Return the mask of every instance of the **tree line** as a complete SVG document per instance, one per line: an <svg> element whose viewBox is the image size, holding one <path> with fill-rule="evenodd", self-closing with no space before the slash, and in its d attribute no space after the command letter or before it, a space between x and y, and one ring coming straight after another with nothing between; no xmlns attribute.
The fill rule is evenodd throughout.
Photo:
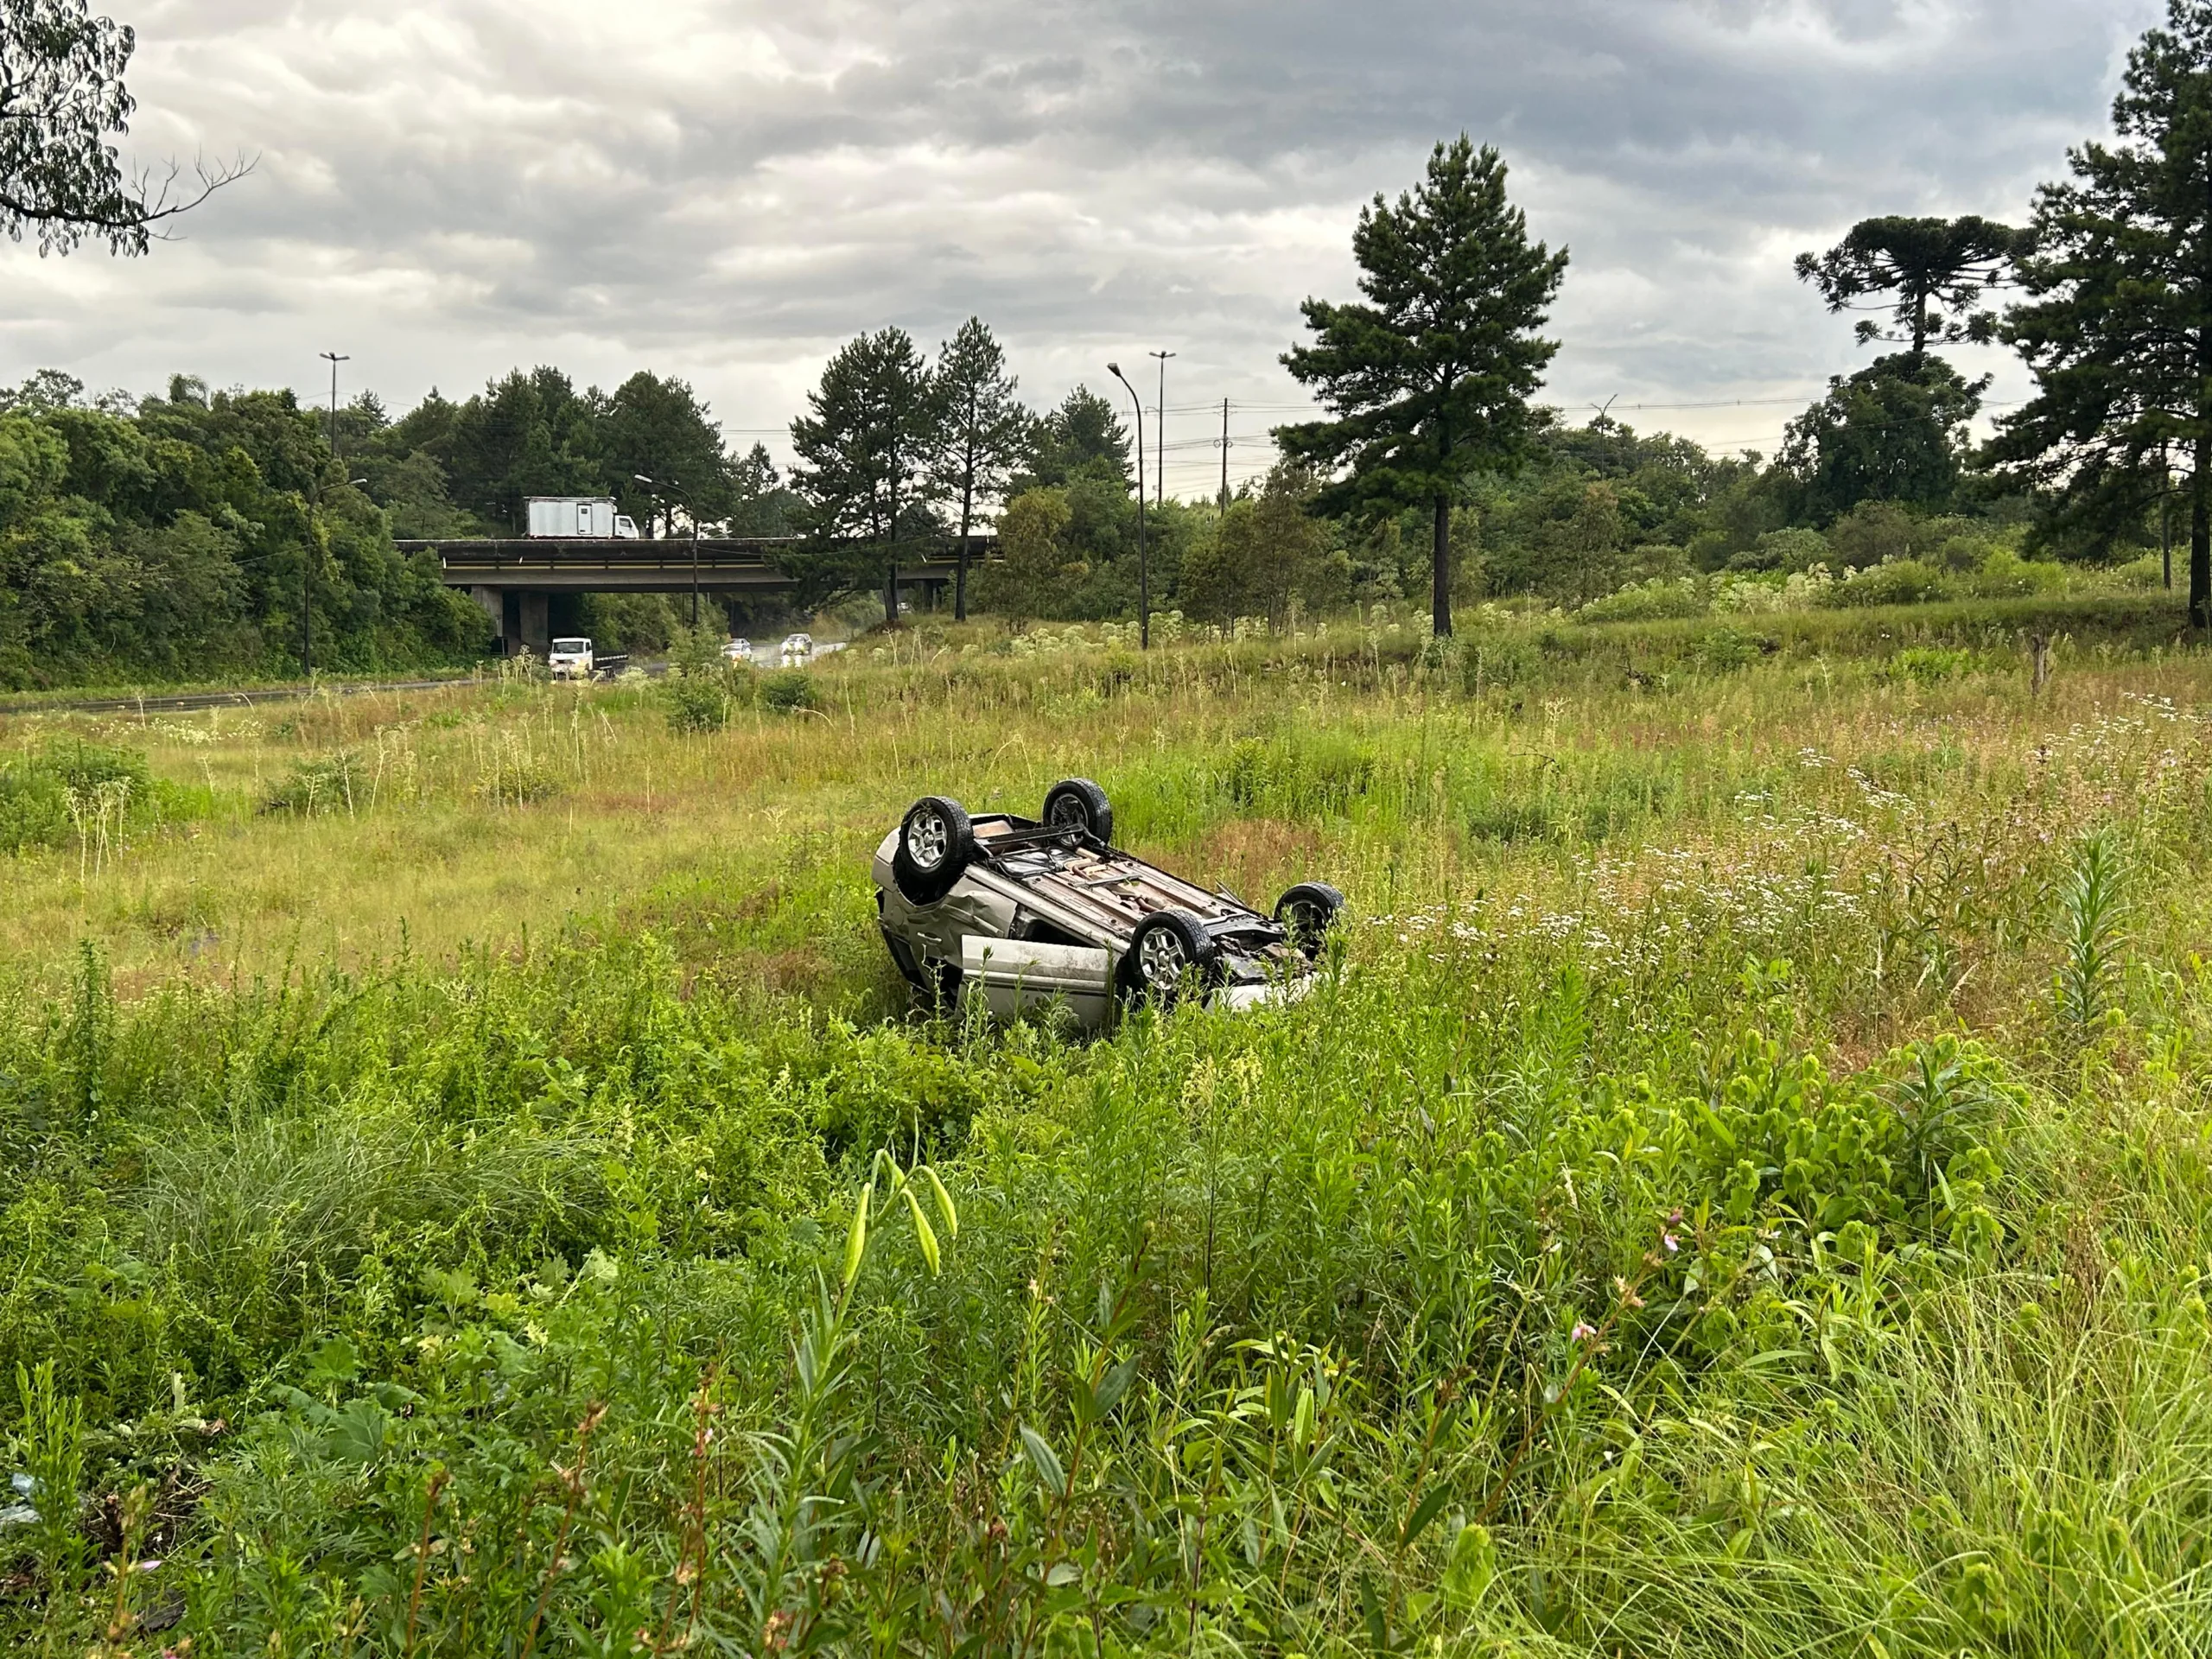
<svg viewBox="0 0 2212 1659"><path fill-rule="evenodd" d="M2149 542L2152 521L2186 504L2190 620L2212 628L2212 0L2169 0L2166 18L2132 50L2113 112L2113 139L2069 151L2069 178L2041 187L2024 228L1977 219L1870 219L1824 255L1803 254L1796 267L1834 311L1871 308L1888 316L1859 324L1860 340L1905 346L1844 378L1794 423L1773 467L1716 467L1681 451L1672 480L1639 467L1638 478L1701 497L1703 524L1657 546L1737 559L1786 557L1847 519L1886 521L1895 545L1916 518L2020 519L2031 551L2101 558ZM1497 152L1461 140L1436 147L1421 185L1392 203L1377 195L1354 233L1363 299L1305 303L1311 338L1282 359L1325 404L1326 417L1279 430L1284 452L1325 475L1314 506L1370 527L1421 518L1427 527L1433 628L1451 632L1452 595L1465 586L1454 516L1471 507L1497 571L1565 546L1570 585L1586 588L1613 567L1627 521L1660 499L1598 472L1548 515L1520 484L1535 461L1536 502L1559 485L1559 457L1587 447L1553 431L1532 399L1556 345L1541 333L1568 261L1529 238ZM2018 350L2038 391L1980 447L1969 436L1989 380L1967 381L1935 347L1991 341ZM1999 315L1983 302L2008 285L2024 296ZM1607 447L1630 435L1601 421L1586 436ZM1515 537L1534 512L1539 535Z"/></svg>
<svg viewBox="0 0 2212 1659"><path fill-rule="evenodd" d="M1323 412L1279 429L1274 468L1222 501L1161 502L1142 531L1156 604L1215 622L1425 596L1440 633L1467 599L1528 594L1572 606L1656 575L1983 557L1995 543L2063 559L2121 558L2185 524L2191 618L2212 622L2212 0L2172 0L2130 56L2108 142L2082 144L2019 228L1978 218L1872 218L1795 268L1833 312L1860 311L1859 340L1885 350L1790 421L1778 454L1726 455L1605 418L1569 426L1539 400L1555 344L1543 332L1569 260L1531 237L1498 153L1462 138L1437 146L1417 187L1363 210L1353 236L1360 297L1305 302L1306 335L1282 359ZM921 553L953 558L955 616L974 603L1014 620L1126 618L1136 609L1139 527L1128 436L1111 402L1084 386L1033 410L989 327L972 317L931 355L897 327L860 334L832 356L790 433L795 465L780 473L763 446L733 447L687 383L643 371L605 393L547 365L517 370L457 401L435 391L396 418L368 395L322 420L285 392L217 391L181 377L162 396L87 397L66 377L42 374L0 402L0 678L14 685L108 671L167 675L281 665L315 632L327 665L372 667L474 654L487 642L482 622L394 540L517 534L531 494L611 494L651 532L773 537L802 606L883 589L883 614L896 617L890 575ZM122 177L101 135L120 128L130 35L65 0L22 0L45 22L8 48L46 58L14 84L53 139L35 160L0 148L0 228L64 251L87 237L135 255L179 204ZM1963 376L1944 352L1996 343L2023 353L2038 395L1974 438L1989 380ZM601 627L650 647L661 601L598 601ZM1001 556L969 571L978 532L989 530Z"/></svg>
<svg viewBox="0 0 2212 1659"><path fill-rule="evenodd" d="M434 557L404 558L394 547L386 515L334 459L321 423L287 392L209 391L203 383L179 376L160 397L86 400L79 382L48 372L0 397L0 686L12 689L107 679L200 679L296 669L306 631L323 666L361 671L470 658L485 646L487 619L466 596L444 587Z"/></svg>

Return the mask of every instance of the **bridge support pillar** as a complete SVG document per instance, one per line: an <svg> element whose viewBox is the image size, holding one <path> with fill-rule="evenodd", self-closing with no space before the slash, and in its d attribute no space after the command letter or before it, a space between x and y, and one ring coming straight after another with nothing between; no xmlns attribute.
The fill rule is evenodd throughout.
<svg viewBox="0 0 2212 1659"><path fill-rule="evenodd" d="M513 656L526 649L542 660L550 652L552 595L543 591L495 588L477 585L471 589L472 596L491 618L498 636L499 653L505 658Z"/></svg>
<svg viewBox="0 0 2212 1659"><path fill-rule="evenodd" d="M509 647L510 652L525 648L542 662L550 652L550 595L545 592L523 590L515 594L517 613L514 634Z"/></svg>
<svg viewBox="0 0 2212 1659"><path fill-rule="evenodd" d="M505 655L506 648L503 594L499 589L480 585L470 587L470 598L487 614L500 655Z"/></svg>

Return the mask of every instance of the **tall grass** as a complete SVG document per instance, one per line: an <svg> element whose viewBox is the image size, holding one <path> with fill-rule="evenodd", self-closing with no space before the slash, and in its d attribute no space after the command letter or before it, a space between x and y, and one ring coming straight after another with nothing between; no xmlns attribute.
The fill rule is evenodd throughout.
<svg viewBox="0 0 2212 1659"><path fill-rule="evenodd" d="M2204 1646L2212 1427L2202 936L2203 664L2193 657L2069 661L2038 704L2019 665L1984 644L1939 661L1772 657L1662 686L1546 672L1533 628L1518 679L1338 640L1211 646L1137 668L1039 657L995 690L995 664L886 663L824 677L818 715L744 711L722 733L681 739L631 692L509 688L303 709L296 728L147 746L157 772L206 760L212 815L136 842L103 887L31 860L7 874L29 912L0 1004L0 1367L22 1368L12 1466L50 1471L0 1619L21 1641L296 1654L1006 1653L2146 1654ZM1108 782L1128 838L1261 899L1294 874L1339 879L1354 919L1310 997L1260 1014L1142 1014L1102 1040L905 1014L871 935L866 852L922 785L1017 804L1077 769ZM290 866L321 870L331 938L211 983L149 944L162 883L200 880L199 927L232 932ZM257 810L302 755L372 757L352 813ZM531 802L477 784L522 753L558 787ZM408 919L405 950L342 942L378 905ZM1001 701L988 721L947 713L954 671ZM586 903L546 896L586 860L607 867ZM485 900L473 925L425 912L463 890Z"/></svg>

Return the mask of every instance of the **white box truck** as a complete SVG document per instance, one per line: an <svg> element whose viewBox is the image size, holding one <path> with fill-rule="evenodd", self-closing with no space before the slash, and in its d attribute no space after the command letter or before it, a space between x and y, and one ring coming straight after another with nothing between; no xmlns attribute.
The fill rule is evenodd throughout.
<svg viewBox="0 0 2212 1659"><path fill-rule="evenodd" d="M640 532L632 518L616 512L616 503L610 498L528 498L527 502L527 536L532 538L638 539Z"/></svg>

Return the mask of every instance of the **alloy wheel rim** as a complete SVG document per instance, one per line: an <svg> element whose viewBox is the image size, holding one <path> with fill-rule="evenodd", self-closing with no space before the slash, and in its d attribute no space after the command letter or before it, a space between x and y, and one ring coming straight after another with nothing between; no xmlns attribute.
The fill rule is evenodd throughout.
<svg viewBox="0 0 2212 1659"><path fill-rule="evenodd" d="M1154 931L1144 940L1141 953L1142 968L1147 983L1154 985L1171 983L1178 978L1189 963L1182 942L1171 930L1161 928Z"/></svg>
<svg viewBox="0 0 2212 1659"><path fill-rule="evenodd" d="M1090 817L1082 802L1071 795L1055 801L1048 816L1048 823L1055 827L1089 830Z"/></svg>
<svg viewBox="0 0 2212 1659"><path fill-rule="evenodd" d="M906 835L907 851L913 862L923 870L934 870L941 866L947 854L950 837L949 827L942 815L931 811L918 815L908 828Z"/></svg>

